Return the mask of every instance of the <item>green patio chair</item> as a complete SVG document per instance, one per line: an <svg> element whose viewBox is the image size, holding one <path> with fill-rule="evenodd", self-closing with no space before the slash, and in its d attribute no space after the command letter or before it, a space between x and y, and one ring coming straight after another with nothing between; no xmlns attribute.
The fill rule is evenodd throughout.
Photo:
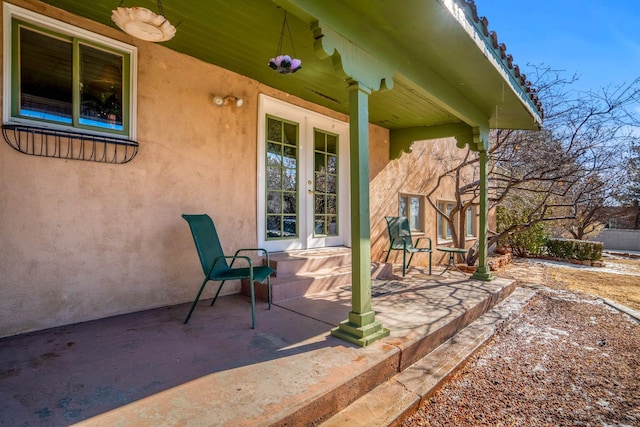
<svg viewBox="0 0 640 427"><path fill-rule="evenodd" d="M269 266L268 252L262 248L240 249L232 256L226 256L223 252L213 221L208 214L190 215L183 214L182 216L189 224L205 277L187 316L183 324L188 322L197 303L208 281L221 281L220 285L210 306L213 306L226 280L236 280L249 279L250 286L251 300L252 328L255 328L255 299L254 282L263 283L266 279L268 294L268 308L271 309L271 292L270 275L276 271ZM250 257L238 254L247 251L263 252L266 260L266 266L254 266ZM235 260L244 260L245 267L234 268ZM226 260L231 260L230 265Z"/></svg>
<svg viewBox="0 0 640 427"><path fill-rule="evenodd" d="M409 223L407 217L402 216L398 217L386 216L387 227L389 235L390 244L385 261L386 263L392 250L398 250L403 251L402 275L405 276L406 269L408 269L413 257L415 253L429 253L429 275L431 275L432 269L432 242L429 237L419 238L414 243L412 239ZM421 240L428 240L428 247L417 247ZM408 262L406 262L406 253L411 253Z"/></svg>

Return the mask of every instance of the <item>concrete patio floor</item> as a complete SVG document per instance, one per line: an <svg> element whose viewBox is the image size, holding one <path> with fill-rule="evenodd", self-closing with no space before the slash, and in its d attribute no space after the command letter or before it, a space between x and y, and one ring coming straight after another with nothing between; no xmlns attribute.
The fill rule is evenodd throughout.
<svg viewBox="0 0 640 427"><path fill-rule="evenodd" d="M213 308L209 307L210 299L200 302L187 326L182 324L190 304L161 308L0 339L0 426L63 426L75 424L95 426L223 426L314 425L345 408L352 402L421 359L512 292L515 287L515 281L504 279L488 282L476 281L457 273L439 276L437 267L430 276L419 268L412 268L405 278L395 277L373 281L373 308L382 324L391 330L391 335L365 348L355 346L330 336L330 329L346 318L350 308L350 287L278 303L269 311L265 302L257 302L257 329L250 329L250 306L248 298L242 295L222 296Z"/></svg>

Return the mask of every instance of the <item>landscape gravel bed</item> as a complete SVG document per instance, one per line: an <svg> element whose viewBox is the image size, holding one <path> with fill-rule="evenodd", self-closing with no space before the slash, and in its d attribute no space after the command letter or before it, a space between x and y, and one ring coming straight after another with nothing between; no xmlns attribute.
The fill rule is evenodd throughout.
<svg viewBox="0 0 640 427"><path fill-rule="evenodd" d="M450 380L431 396L412 417L405 421L404 427L428 426L640 426L640 325L638 321L605 304L598 298L556 289L540 288L538 295L521 316L495 335L485 346L468 359L464 366L455 373Z"/></svg>

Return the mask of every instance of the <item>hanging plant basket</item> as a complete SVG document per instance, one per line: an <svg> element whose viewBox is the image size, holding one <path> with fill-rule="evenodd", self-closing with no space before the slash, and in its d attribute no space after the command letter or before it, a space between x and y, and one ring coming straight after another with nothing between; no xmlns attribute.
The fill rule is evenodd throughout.
<svg viewBox="0 0 640 427"><path fill-rule="evenodd" d="M269 62L269 66L276 71L282 74L289 74L293 73L297 71L301 68L301 60L296 58L292 59L289 55L278 55L277 57L271 58Z"/></svg>
<svg viewBox="0 0 640 427"><path fill-rule="evenodd" d="M287 12L285 11L279 42L276 54L276 56L270 59L268 63L269 67L282 74L291 74L301 69L302 60L295 58L295 49L287 19ZM294 58L287 54L282 54L282 46L285 35L285 31L287 32Z"/></svg>

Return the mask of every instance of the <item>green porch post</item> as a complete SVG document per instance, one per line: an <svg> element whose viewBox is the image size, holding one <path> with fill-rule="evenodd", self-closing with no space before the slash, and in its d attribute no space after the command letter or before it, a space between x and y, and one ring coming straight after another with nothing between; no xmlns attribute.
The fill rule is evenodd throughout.
<svg viewBox="0 0 640 427"><path fill-rule="evenodd" d="M371 261L370 238L369 181L368 93L356 82L352 82L349 87L350 129L350 170L352 263L352 308L347 320L342 321L337 328L331 330L332 335L360 346L364 346L389 335L390 331L383 327L381 323L375 320L375 313L371 307Z"/></svg>
<svg viewBox="0 0 640 427"><path fill-rule="evenodd" d="M494 280L497 277L489 270L487 254L488 248L488 167L487 169L488 157L486 149L479 149L480 173L480 208L479 231L479 253L478 266L471 278L486 281Z"/></svg>

